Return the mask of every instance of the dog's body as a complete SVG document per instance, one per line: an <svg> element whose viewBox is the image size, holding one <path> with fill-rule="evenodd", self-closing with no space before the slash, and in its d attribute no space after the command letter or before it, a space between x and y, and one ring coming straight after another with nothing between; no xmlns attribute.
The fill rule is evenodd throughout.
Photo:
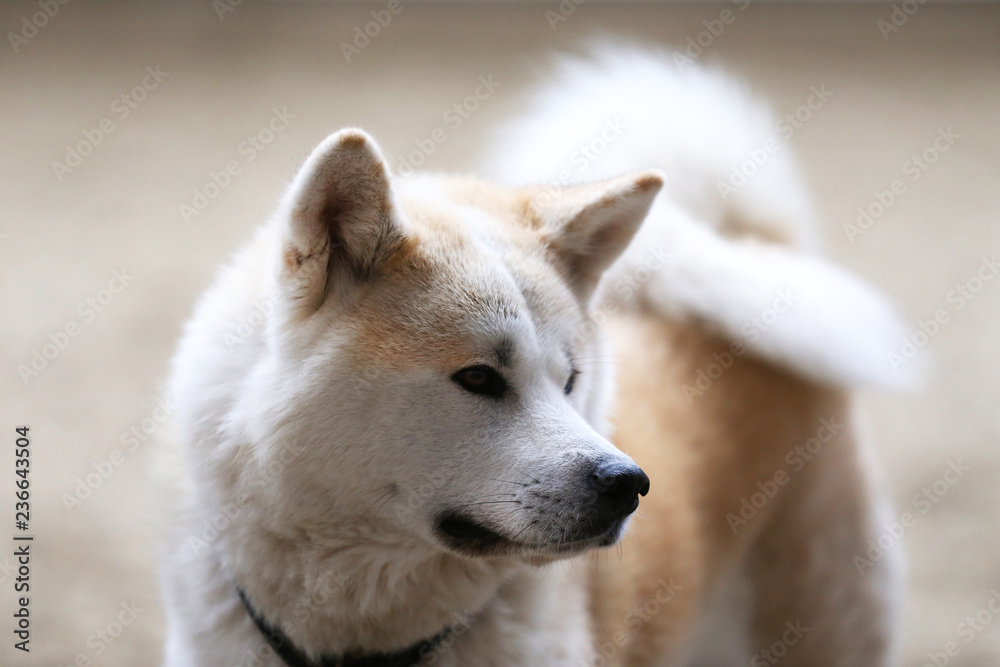
<svg viewBox="0 0 1000 667"><path fill-rule="evenodd" d="M662 175L651 171L586 185L498 187L471 180L423 176L393 181L374 143L358 130L334 134L309 158L275 217L222 275L197 308L176 357L171 388L187 473L184 511L172 538L165 578L169 622L167 667L284 664L264 644L238 594L309 657L376 654L401 649L450 629L420 664L449 666L762 664L887 665L891 648L892 566L864 556L878 529L867 463L842 385L887 379L881 365L896 323L878 296L824 262L773 243L799 244L808 231L808 208L785 155L777 153L762 177L723 205L707 203L718 179L709 159L688 159L701 140L710 155L719 139L701 121L667 129L629 119L630 133L583 176L656 167L666 170L670 195L657 198ZM606 120L596 107L569 133L554 128L543 105L508 146L501 178L557 179L564 149L589 136L579 128ZM697 71L680 77L646 56L629 55L644 62L646 89L663 84L731 105L729 131L750 148L764 122L751 103L721 80ZM604 69L572 64L558 89L568 102L622 76L613 57ZM262 312L258 328L234 336L234 322ZM636 90L616 94L618 105L636 104Z"/></svg>

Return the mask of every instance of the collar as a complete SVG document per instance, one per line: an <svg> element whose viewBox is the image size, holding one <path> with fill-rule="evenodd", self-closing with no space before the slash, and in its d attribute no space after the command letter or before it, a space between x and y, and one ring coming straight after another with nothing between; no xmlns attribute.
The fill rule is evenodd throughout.
<svg viewBox="0 0 1000 667"><path fill-rule="evenodd" d="M423 640L414 645L396 652L365 655L323 656L317 661L310 660L304 652L294 645L281 629L268 623L252 605L242 588L236 587L240 599L253 622L269 645L288 667L416 667L424 657L433 651L441 641L451 633L450 627L431 638Z"/></svg>

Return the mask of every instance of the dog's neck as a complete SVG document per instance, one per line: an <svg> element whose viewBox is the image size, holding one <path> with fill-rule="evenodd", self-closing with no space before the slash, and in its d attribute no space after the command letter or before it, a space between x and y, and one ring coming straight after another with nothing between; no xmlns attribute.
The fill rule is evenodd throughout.
<svg viewBox="0 0 1000 667"><path fill-rule="evenodd" d="M453 631L451 627L446 628L433 637L421 641L406 648L391 652L345 655L324 655L314 659L297 646L284 632L281 628L271 624L253 605L241 588L237 588L237 593L247 612L262 637L287 667L412 667L420 662L425 657L435 651L446 638L451 636Z"/></svg>
<svg viewBox="0 0 1000 667"><path fill-rule="evenodd" d="M363 654L402 649L439 634L444 628L464 623L488 606L502 584L518 571L530 567L508 562L466 559L430 548L425 544L408 538L388 539L371 527L353 527L347 522L338 525L338 540L287 539L257 525L239 525L220 543L217 555L222 570L243 588L261 614L306 652L324 655Z"/></svg>

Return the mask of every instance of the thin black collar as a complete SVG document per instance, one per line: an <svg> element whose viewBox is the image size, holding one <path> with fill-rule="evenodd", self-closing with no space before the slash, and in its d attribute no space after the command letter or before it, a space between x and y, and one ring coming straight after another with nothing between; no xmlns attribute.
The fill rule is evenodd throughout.
<svg viewBox="0 0 1000 667"><path fill-rule="evenodd" d="M288 667L416 667L424 657L433 651L442 640L451 633L450 627L430 639L423 640L412 646L396 652L367 655L351 655L336 657L323 656L317 661L313 661L291 642L281 629L271 625L263 617L252 605L242 588L237 587L237 592L248 614L269 645Z"/></svg>

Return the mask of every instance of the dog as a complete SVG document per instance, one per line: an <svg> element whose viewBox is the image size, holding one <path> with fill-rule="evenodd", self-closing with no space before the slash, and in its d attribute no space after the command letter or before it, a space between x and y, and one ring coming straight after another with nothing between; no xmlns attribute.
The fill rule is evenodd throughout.
<svg viewBox="0 0 1000 667"><path fill-rule="evenodd" d="M852 415L852 387L890 385L900 379L886 361L901 330L893 310L877 292L815 254L813 214L785 141L762 105L736 83L716 72L653 51L604 48L586 57L567 57L497 141L484 167L492 180L430 174L396 178L375 140L359 129L337 131L310 154L271 218L221 272L196 307L174 357L169 385L179 466L177 515L170 530L162 577L168 620L166 667L325 665L558 666L746 665L882 666L893 660L899 563L892 552L872 554L885 509L875 460Z"/></svg>

